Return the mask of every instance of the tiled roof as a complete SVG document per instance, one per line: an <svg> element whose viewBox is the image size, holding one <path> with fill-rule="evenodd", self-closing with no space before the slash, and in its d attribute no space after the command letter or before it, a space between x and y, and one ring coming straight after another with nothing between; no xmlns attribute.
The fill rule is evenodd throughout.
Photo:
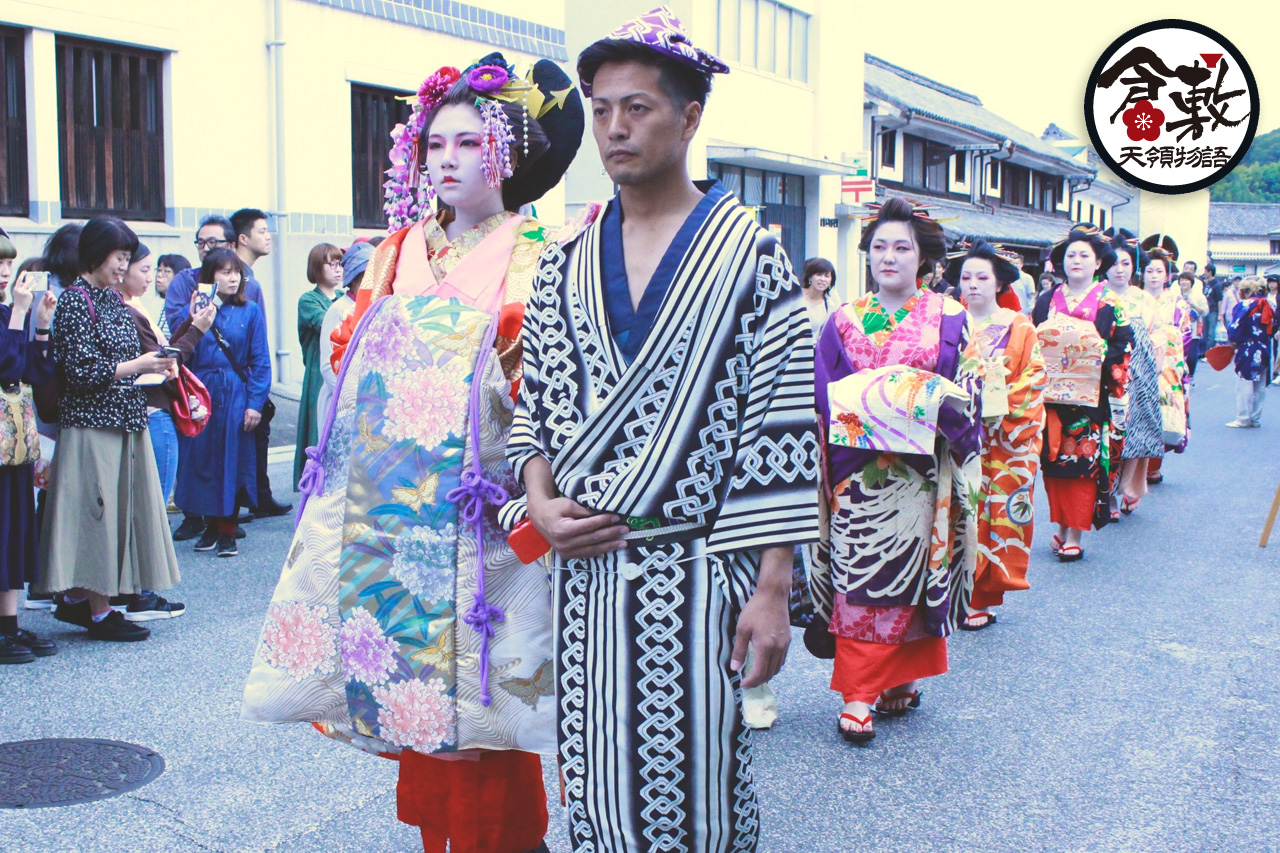
<svg viewBox="0 0 1280 853"><path fill-rule="evenodd" d="M975 206L953 205L903 193L907 197L926 205L931 216L941 223L950 241L958 240L963 237L980 238L990 241L1025 246L1049 247L1066 237L1071 224L1069 220L1048 215L1001 208L995 215Z"/></svg>
<svg viewBox="0 0 1280 853"><path fill-rule="evenodd" d="M1267 235L1280 228L1280 204L1225 202L1211 202L1209 206L1209 234L1219 236L1258 236Z"/></svg>
<svg viewBox="0 0 1280 853"><path fill-rule="evenodd" d="M1080 174L1092 171L1087 166L1068 157L1057 147L986 109L977 97L866 54L864 87L867 94L926 117L992 137L1007 138L1020 148L1056 162L1066 173Z"/></svg>

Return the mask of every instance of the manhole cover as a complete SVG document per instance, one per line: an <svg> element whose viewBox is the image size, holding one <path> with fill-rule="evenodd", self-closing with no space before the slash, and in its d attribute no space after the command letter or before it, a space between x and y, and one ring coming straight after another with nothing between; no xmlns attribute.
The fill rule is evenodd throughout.
<svg viewBox="0 0 1280 853"><path fill-rule="evenodd" d="M0 808L33 808L72 805L111 797L139 788L157 778L164 771L164 760L157 752L134 744L98 739L43 739L0 744Z"/></svg>

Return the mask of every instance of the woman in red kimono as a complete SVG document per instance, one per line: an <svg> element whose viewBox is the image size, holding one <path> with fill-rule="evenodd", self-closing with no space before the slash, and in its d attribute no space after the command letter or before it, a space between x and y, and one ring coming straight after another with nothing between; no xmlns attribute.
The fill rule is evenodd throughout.
<svg viewBox="0 0 1280 853"><path fill-rule="evenodd" d="M1116 256L1107 239L1091 224L1078 224L1051 252L1052 265L1065 276L1065 282L1039 296L1032 319L1036 323L1048 374L1046 401L1049 405L1042 461L1051 520L1059 526L1051 547L1062 563L1082 559L1081 533L1110 523L1111 475L1119 461L1113 447L1116 427L1112 423L1110 398L1122 396L1126 387L1128 358L1134 340L1119 300L1106 284L1105 277Z"/></svg>

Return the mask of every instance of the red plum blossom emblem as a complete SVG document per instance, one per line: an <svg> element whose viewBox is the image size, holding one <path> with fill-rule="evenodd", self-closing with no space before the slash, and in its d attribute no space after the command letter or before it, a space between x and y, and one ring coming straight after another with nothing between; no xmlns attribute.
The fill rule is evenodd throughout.
<svg viewBox="0 0 1280 853"><path fill-rule="evenodd" d="M1123 119L1128 129L1128 139L1135 141L1156 141L1160 135L1165 117L1164 112L1156 107L1148 100L1141 100L1123 113Z"/></svg>

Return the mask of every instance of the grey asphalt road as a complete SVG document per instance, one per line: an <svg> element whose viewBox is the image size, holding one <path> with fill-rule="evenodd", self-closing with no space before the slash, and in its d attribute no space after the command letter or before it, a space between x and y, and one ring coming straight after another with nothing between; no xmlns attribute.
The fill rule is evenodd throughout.
<svg viewBox="0 0 1280 853"><path fill-rule="evenodd" d="M1188 454L1168 459L1165 482L1122 524L1086 537L1084 562L1061 566L1048 557L1048 524L1038 529L1030 592L1010 597L995 628L952 638L950 674L927 683L922 709L908 718L881 724L877 741L865 748L848 747L834 733L839 699L827 689L830 666L807 656L797 636L790 661L775 683L783 715L773 730L758 734L756 771L763 816L762 853L874 851L1259 851L1280 849L1280 538L1265 551L1255 544L1280 473L1275 461L1280 425L1280 393L1273 393L1260 430L1229 430L1235 376L1205 370L1193 395L1193 439ZM121 739L159 750L168 764L161 778L130 794L82 806L0 813L0 849L8 853L59 851L414 851L417 835L394 819L395 765L326 740L302 725L258 727L237 719L243 679L292 528L290 518L253 522L239 558L220 561L179 546L188 616L154 625L154 638L139 645L94 645L45 614L26 615L23 622L62 643L59 656L0 671L0 723L6 740L67 736ZM569 851L562 815L553 806L552 851ZM286 492L288 462L272 465L278 492Z"/></svg>

